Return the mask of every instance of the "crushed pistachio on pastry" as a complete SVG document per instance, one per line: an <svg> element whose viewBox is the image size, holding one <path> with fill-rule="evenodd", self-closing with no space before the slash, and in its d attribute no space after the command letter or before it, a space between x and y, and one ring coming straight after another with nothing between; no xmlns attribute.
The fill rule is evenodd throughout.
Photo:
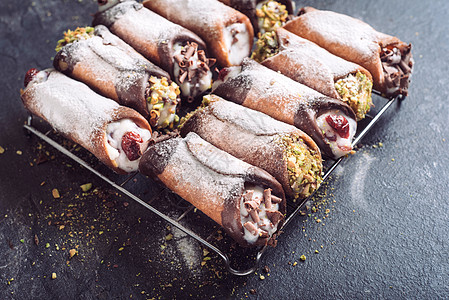
<svg viewBox="0 0 449 300"><path fill-rule="evenodd" d="M148 109L150 113L150 125L159 129L174 129L179 122L179 118L176 114L176 108L180 100L179 101L180 90L178 85L174 82L169 83L168 79L166 77L158 78L152 75L149 80L149 85L146 90L146 96Z"/></svg>
<svg viewBox="0 0 449 300"><path fill-rule="evenodd" d="M288 16L288 12L286 6L276 1L271 0L267 0L262 2L257 5L256 11L256 15L258 19L259 28L259 32L262 34L266 32L270 32L275 30L278 28L283 26L287 20Z"/></svg>
<svg viewBox="0 0 449 300"><path fill-rule="evenodd" d="M322 174L322 163L320 153L309 148L301 138L289 136L283 136L280 141L284 145L286 150L284 154L284 158L287 162L287 168L289 176L290 185L295 193L294 198L305 198L311 195L320 185L322 181L321 172Z"/></svg>
<svg viewBox="0 0 449 300"><path fill-rule="evenodd" d="M261 62L266 59L275 55L279 52L279 46L275 32L267 32L260 36L260 37L256 42L256 48L253 52L251 56L251 58L260 63Z"/></svg>
<svg viewBox="0 0 449 300"><path fill-rule="evenodd" d="M355 75L351 74L343 78L336 81L335 86L338 93L341 97L343 101L347 103L355 112L358 120L362 120L373 105L371 96L372 88L372 81L368 79L366 75L358 71Z"/></svg>
<svg viewBox="0 0 449 300"><path fill-rule="evenodd" d="M81 40L84 39L88 39L94 36L94 28L92 27L79 27L74 30L74 31L70 30L70 29L64 32L64 37L58 41L55 49L58 53L60 51L62 47L75 41Z"/></svg>

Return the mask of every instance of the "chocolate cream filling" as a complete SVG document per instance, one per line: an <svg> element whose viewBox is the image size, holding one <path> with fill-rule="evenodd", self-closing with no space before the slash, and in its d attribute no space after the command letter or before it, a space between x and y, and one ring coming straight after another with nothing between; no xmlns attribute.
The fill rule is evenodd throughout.
<svg viewBox="0 0 449 300"><path fill-rule="evenodd" d="M386 96L396 96L400 94L404 96L408 96L408 87L413 67L413 61L411 51L411 43L410 45L395 43L397 44L391 44L381 48L382 50L380 55L386 84Z"/></svg>
<svg viewBox="0 0 449 300"><path fill-rule="evenodd" d="M211 87L212 83L212 73L210 69L215 63L216 59L207 58L204 50L198 50L198 44L187 42L186 46L179 43L174 44L174 74L175 80L181 89L182 95L187 97L187 102L192 102L196 96L200 95Z"/></svg>

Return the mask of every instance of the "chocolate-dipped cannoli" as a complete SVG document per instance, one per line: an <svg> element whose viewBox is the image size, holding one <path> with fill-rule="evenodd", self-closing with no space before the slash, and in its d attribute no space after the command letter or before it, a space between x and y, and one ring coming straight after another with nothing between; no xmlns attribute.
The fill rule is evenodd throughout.
<svg viewBox="0 0 449 300"><path fill-rule="evenodd" d="M295 8L295 3L290 0L218 0L221 2L245 14L251 21L255 33L261 33L270 32L284 25L293 16Z"/></svg>
<svg viewBox="0 0 449 300"><path fill-rule="evenodd" d="M234 65L240 65L243 59L249 56L252 47L254 34L250 21L245 15L234 9L225 5L217 0L147 0L143 2L144 6L159 14L173 22L178 24L196 33L206 42L208 51L211 55L217 59L218 64L224 67Z"/></svg>
<svg viewBox="0 0 449 300"><path fill-rule="evenodd" d="M135 109L150 121L150 125L157 129L165 128L172 129L177 125L179 118L176 114L180 91L178 85L170 80L170 75L160 68L150 62L137 52L130 46L114 35L104 25L99 25L95 27L78 28L73 31L69 30L64 33L64 38L59 41L56 50L58 51L53 62L54 67L65 74L83 82L102 95L116 101L120 104Z"/></svg>
<svg viewBox="0 0 449 300"><path fill-rule="evenodd" d="M321 176L322 164L320 150L313 140L302 131L291 125L276 120L265 114L225 100L215 95L204 96L203 105L182 120L181 135L185 136L188 132L194 132L210 143L224 151L252 165L262 168L276 178L282 185L287 196L294 198L305 198L312 194L319 186L322 180Z"/></svg>
<svg viewBox="0 0 449 300"><path fill-rule="evenodd" d="M114 101L97 94L86 85L67 76L53 69L42 70L30 69L25 76L25 88L20 95L25 107L33 114L45 120L57 131L94 154L100 161L118 173L125 173L137 171L140 158L147 146L151 137L151 128L146 119L134 110L120 105Z"/></svg>
<svg viewBox="0 0 449 300"><path fill-rule="evenodd" d="M233 67L225 68L220 71L218 80L214 84L212 92L222 97L252 109L260 111L276 119L295 126L310 136L320 148L322 154L331 157L337 158L349 153L352 149L351 143L355 133L357 125L354 112L348 105L339 100L325 96L306 86L297 82L250 59L245 59L241 67Z"/></svg>
<svg viewBox="0 0 449 300"><path fill-rule="evenodd" d="M252 53L252 58L273 70L280 72L284 75L313 89L327 96L341 100L349 104L356 114L358 120L363 119L372 105L371 93L372 87L372 80L371 75L365 68L334 55L314 43L300 37L282 28L278 28L275 32L264 33L256 43L256 50Z"/></svg>
<svg viewBox="0 0 449 300"><path fill-rule="evenodd" d="M216 60L206 58L205 44L197 35L185 28L171 22L146 8L142 4L132 0L109 0L98 0L100 10L95 15L93 22L94 26L102 24L108 27L110 31L130 45L146 58L170 74L172 79L179 85L182 95L187 98L189 102L199 95L210 89L212 82L212 73L210 68Z"/></svg>
<svg viewBox="0 0 449 300"><path fill-rule="evenodd" d="M151 177L156 177L171 190L192 204L224 228L229 235L242 246L261 246L274 243L277 229L282 226L286 207L284 194L282 187L276 179L261 169L248 164L215 147L202 139L196 133L190 133L184 138L173 138L150 146L141 159L139 167L141 173Z"/></svg>
<svg viewBox="0 0 449 300"><path fill-rule="evenodd" d="M408 87L413 66L413 61L411 51L411 44L406 44L396 37L381 33L362 21L349 16L329 11L323 11L308 7L300 9L299 16L286 24L284 28L319 45L330 52L347 60L358 64L367 69L372 75L375 90L377 90L387 97L392 97L400 94L406 96L408 92Z"/></svg>

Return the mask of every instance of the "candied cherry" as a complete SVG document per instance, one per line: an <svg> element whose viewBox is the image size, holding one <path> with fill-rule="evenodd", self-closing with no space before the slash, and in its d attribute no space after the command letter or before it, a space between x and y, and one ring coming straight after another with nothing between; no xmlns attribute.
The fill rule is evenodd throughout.
<svg viewBox="0 0 449 300"><path fill-rule="evenodd" d="M29 84L39 71L35 68L31 68L26 72L24 80L24 85L26 88L28 84Z"/></svg>
<svg viewBox="0 0 449 300"><path fill-rule="evenodd" d="M337 115L333 114L332 115L328 115L325 119L327 122L337 133L339 135L343 138L348 138L349 136L349 130L350 128L348 120L343 116L341 115Z"/></svg>
<svg viewBox="0 0 449 300"><path fill-rule="evenodd" d="M133 161L139 159L142 154L141 150L140 145L143 141L140 135L137 133L131 131L129 132L128 132L123 135L121 145L123 150L130 161Z"/></svg>
<svg viewBox="0 0 449 300"><path fill-rule="evenodd" d="M228 74L230 73L230 69L228 68L224 68L220 70L218 76L218 80L219 80L223 81Z"/></svg>

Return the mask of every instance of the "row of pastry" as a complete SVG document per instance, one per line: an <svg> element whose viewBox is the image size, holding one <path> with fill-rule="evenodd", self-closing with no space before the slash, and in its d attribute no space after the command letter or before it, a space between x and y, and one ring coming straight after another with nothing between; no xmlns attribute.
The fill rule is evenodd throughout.
<svg viewBox="0 0 449 300"><path fill-rule="evenodd" d="M393 91L389 85L383 90L383 83L364 68L337 56L292 32L308 12L296 18L292 17L293 6L273 1L231 1L231 5L242 10L249 17L216 0L146 0L142 4L132 0L99 1L99 11L94 17L94 26L67 31L58 43L52 69L42 70L30 69L25 76L25 88L21 93L23 103L29 111L45 120L57 130L91 152L114 171L121 173L137 171L159 180L174 192L190 202L219 224L242 246L257 246L275 243L276 232L283 222L286 206L286 198L303 199L312 194L321 184L322 162L321 154L335 159L350 152L358 120L362 119L371 105L371 82L386 95L406 94L406 84ZM386 65L378 52L382 68L406 64L410 67L408 73L403 68L402 76L409 76L412 65L409 45L405 50L397 46ZM178 113L181 102L196 102L203 97L203 103L180 120ZM254 31L259 32L259 39L250 60ZM381 42L374 40L381 49Z"/></svg>

